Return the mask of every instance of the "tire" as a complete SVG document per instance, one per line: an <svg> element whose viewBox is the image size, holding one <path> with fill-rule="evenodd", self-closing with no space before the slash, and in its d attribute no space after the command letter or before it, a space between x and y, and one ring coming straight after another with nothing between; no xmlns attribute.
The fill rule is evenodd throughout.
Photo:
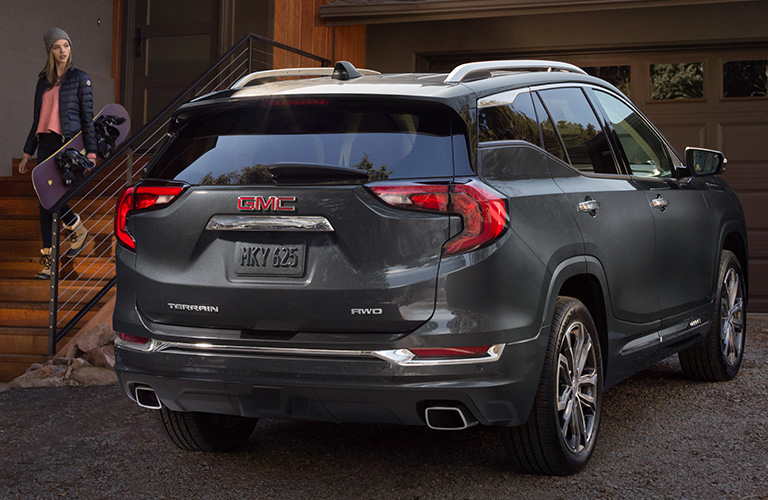
<svg viewBox="0 0 768 500"><path fill-rule="evenodd" d="M738 373L743 357L745 342L747 321L746 302L746 286L742 269L738 260L732 252L723 249L721 256L714 302L711 327L704 341L681 351L678 355L683 372L690 379L702 381L725 381L733 379Z"/></svg>
<svg viewBox="0 0 768 500"><path fill-rule="evenodd" d="M602 401L603 375L600 345L596 328L588 309L579 300L568 297L558 297L555 308L543 370L533 407L526 423L518 427L505 429L505 443L514 469L524 473L548 475L567 475L576 473L585 467L592 455L598 434ZM579 364L578 352L584 353Z"/></svg>
<svg viewBox="0 0 768 500"><path fill-rule="evenodd" d="M222 452L234 450L246 442L254 430L258 419L236 416L189 412L177 412L164 407L158 411L158 417L162 428L168 440L181 449L188 451Z"/></svg>

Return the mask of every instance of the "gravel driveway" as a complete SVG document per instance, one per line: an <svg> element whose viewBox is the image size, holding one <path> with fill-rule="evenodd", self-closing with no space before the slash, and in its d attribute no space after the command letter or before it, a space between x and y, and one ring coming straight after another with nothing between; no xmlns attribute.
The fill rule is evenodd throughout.
<svg viewBox="0 0 768 500"><path fill-rule="evenodd" d="M605 393L601 434L593 460L583 472L573 477L555 478L518 475L507 471L502 443L495 429L474 428L460 432L439 432L421 428L373 425L340 425L270 420L261 421L248 445L233 454L183 453L165 442L150 411L141 409L127 399L117 386L17 389L0 393L0 499L55 498L128 498L387 499L484 499L489 498L566 499L768 499L768 317L751 316L745 360L738 378L730 383L696 383L684 379L675 356L614 387Z"/></svg>

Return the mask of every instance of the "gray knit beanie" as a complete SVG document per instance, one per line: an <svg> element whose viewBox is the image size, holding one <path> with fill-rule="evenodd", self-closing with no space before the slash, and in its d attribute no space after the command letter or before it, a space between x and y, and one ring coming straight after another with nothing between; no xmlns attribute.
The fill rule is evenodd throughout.
<svg viewBox="0 0 768 500"><path fill-rule="evenodd" d="M50 52L51 46L57 41L61 39L66 39L70 45L72 44L71 40L68 34L63 30L59 28L55 27L47 31L44 36L44 40L46 48L46 54Z"/></svg>

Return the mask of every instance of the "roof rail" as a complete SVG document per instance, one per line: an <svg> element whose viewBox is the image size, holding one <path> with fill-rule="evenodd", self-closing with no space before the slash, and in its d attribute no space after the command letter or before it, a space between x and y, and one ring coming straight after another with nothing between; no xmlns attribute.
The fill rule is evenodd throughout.
<svg viewBox="0 0 768 500"><path fill-rule="evenodd" d="M465 81L478 80L492 77L494 71L499 72L532 71L546 71L550 72L554 71L569 72L581 74L588 74L576 66L567 63L543 60L502 60L500 61L487 61L467 63L456 67L446 78L445 83L460 83Z"/></svg>
<svg viewBox="0 0 768 500"><path fill-rule="evenodd" d="M321 67L311 67L309 68L291 68L270 70L260 71L248 74L236 82L231 88L234 89L241 88L250 85L257 84L263 80L268 80L280 77L306 77L329 76L333 76L337 68ZM362 75L377 75L381 73L376 71L367 69L356 69Z"/></svg>

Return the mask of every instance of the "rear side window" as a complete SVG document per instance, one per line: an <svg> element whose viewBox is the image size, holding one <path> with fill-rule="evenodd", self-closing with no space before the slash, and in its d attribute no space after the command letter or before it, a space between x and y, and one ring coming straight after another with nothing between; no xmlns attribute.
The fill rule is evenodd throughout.
<svg viewBox="0 0 768 500"><path fill-rule="evenodd" d="M572 166L576 169L587 173L616 174L617 168L605 133L596 115L580 88L562 88L540 91L541 98L550 115L565 146L566 152Z"/></svg>
<svg viewBox="0 0 768 500"><path fill-rule="evenodd" d="M272 183L272 177L267 167L279 163L303 163L356 168L366 172L370 181L430 177L448 177L453 175L451 124L455 118L451 110L441 105L419 102L376 102L313 99L263 100L253 103L214 109L180 116L182 122L151 166L148 177L211 185ZM462 131L457 140L466 141Z"/></svg>
<svg viewBox="0 0 768 500"><path fill-rule="evenodd" d="M532 99L530 93L525 92L517 96L512 104L508 104L482 108L479 113L478 123L479 127L479 142L486 142L512 140L520 140L529 142L536 145L540 145L539 131Z"/></svg>

